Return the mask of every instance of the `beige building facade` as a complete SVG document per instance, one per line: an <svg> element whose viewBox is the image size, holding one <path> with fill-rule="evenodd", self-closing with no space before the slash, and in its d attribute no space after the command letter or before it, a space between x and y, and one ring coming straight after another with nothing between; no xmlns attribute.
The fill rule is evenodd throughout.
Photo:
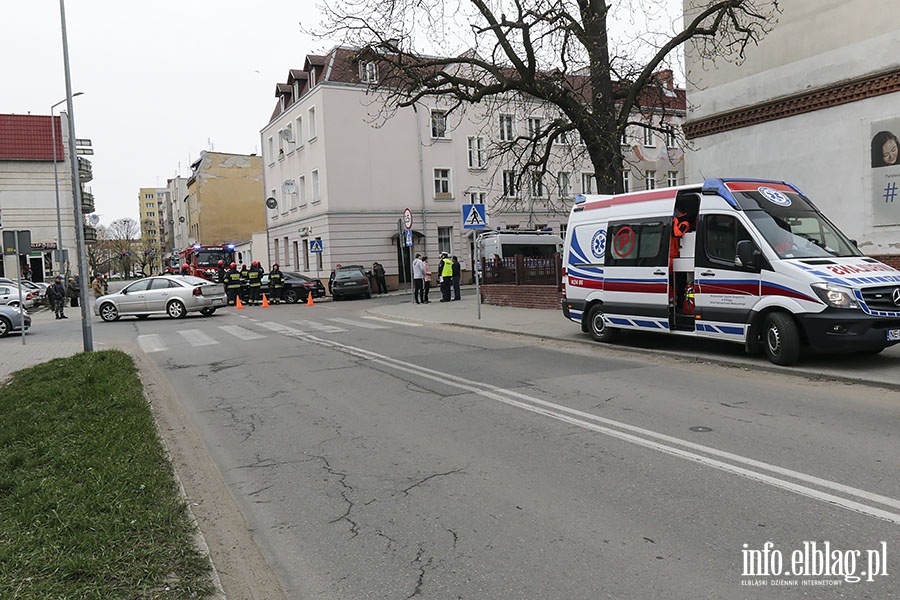
<svg viewBox="0 0 900 600"><path fill-rule="evenodd" d="M793 0L781 3L783 11L769 36L746 50L746 59L740 66L724 60L704 64L689 46L686 55L687 90L689 110L684 130L694 150L686 157L687 179L694 181L707 177L736 176L786 180L796 184L842 231L858 241L861 251L900 266L900 165L880 165L876 156L881 154L880 132L888 131L900 137L900 44L900 11L884 0ZM687 19L697 0L684 0Z"/></svg>

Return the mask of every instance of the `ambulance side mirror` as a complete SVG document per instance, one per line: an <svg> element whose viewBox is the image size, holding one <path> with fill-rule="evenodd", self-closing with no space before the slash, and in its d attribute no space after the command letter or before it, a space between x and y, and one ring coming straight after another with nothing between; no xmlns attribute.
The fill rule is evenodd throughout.
<svg viewBox="0 0 900 600"><path fill-rule="evenodd" d="M746 240L742 240L737 243L736 250L735 266L747 269L753 271L760 271L760 259L761 255L759 251L755 246L752 241Z"/></svg>

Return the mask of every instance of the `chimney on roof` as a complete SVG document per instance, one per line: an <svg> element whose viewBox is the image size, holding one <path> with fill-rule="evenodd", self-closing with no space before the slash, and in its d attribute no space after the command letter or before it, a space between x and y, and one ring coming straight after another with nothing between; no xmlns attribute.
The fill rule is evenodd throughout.
<svg viewBox="0 0 900 600"><path fill-rule="evenodd" d="M674 75L672 69L664 69L655 73L656 79L669 90L674 90Z"/></svg>

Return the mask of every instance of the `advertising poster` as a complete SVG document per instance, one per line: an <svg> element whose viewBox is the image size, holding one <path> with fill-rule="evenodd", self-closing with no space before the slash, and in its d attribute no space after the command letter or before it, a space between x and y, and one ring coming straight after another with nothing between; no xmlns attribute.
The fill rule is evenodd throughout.
<svg viewBox="0 0 900 600"><path fill-rule="evenodd" d="M900 134L900 117L872 123L870 144L871 148L871 157L874 225L893 225L900 224L900 142L898 138Z"/></svg>

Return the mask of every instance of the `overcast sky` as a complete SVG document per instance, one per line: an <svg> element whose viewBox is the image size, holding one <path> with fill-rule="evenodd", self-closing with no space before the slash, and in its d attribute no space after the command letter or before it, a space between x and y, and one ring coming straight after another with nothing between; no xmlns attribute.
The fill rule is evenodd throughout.
<svg viewBox="0 0 900 600"><path fill-rule="evenodd" d="M155 0L149 3L126 0L68 0L65 4L72 91L85 93L73 99L76 136L91 139L94 147L92 190L101 224L106 225L121 217L138 218L138 188L164 186L168 178L189 173L189 165L203 149L242 154L260 153L259 133L276 107L275 84L286 80L290 68L302 68L306 54L319 53L333 45L304 37L299 26L319 23L312 0L266 0L259 2L228 0ZM0 24L0 113L49 115L51 106L66 97L59 0L10 0L4 2ZM67 106L63 103L55 109L56 114Z"/></svg>
<svg viewBox="0 0 900 600"><path fill-rule="evenodd" d="M189 167L203 149L238 154L261 153L259 134L274 110L276 83L285 82L290 68L302 68L306 54L320 54L335 45L334 40L312 39L302 33L299 23L314 29L320 22L315 0L264 0L253 2L230 0L155 0L147 3L128 0L68 0L65 6L72 91L84 94L74 99L75 136L92 140L94 150L92 191L102 226L120 218L138 219L138 190L142 187L164 187L168 178L189 173ZM49 115L51 106L66 96L59 0L4 0L0 29L0 113ZM664 0L677 7L681 1ZM63 102L55 111L66 110Z"/></svg>

